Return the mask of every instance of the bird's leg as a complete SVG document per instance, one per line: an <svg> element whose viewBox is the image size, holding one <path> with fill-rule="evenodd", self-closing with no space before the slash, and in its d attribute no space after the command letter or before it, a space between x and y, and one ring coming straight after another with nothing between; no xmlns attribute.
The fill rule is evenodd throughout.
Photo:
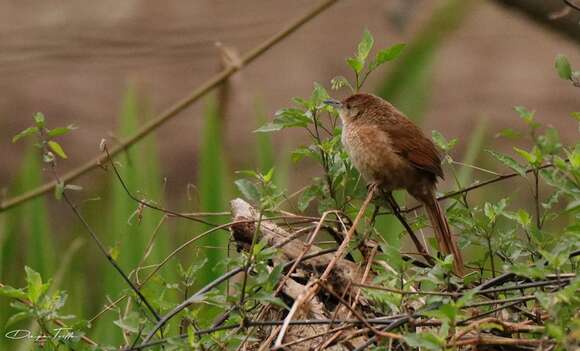
<svg viewBox="0 0 580 351"><path fill-rule="evenodd" d="M433 258L428 254L425 248L416 235L411 227L408 223L405 218L402 214L399 206L392 194L392 192L386 192L385 195L387 200L389 204L392 209L393 213L407 231L411 238L418 251L426 260L431 266L435 265Z"/></svg>

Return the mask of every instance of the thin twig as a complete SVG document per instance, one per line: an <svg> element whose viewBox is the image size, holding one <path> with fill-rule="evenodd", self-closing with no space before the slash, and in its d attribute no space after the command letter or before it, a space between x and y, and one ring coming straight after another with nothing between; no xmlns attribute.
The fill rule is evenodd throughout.
<svg viewBox="0 0 580 351"><path fill-rule="evenodd" d="M194 221L214 227L217 227L217 225L195 217L187 215L171 210L160 207L138 198L131 192L123 179L120 174L113 160L106 144L103 144L102 146L105 153L108 161L112 167L115 174L122 187L128 196L133 200L141 205L155 210L163 213L169 215Z"/></svg>
<svg viewBox="0 0 580 351"><path fill-rule="evenodd" d="M405 218L401 213L401 210L393 196L391 193L386 194L387 200L391 206L393 213L406 230L411 238L414 244L418 251L432 267L435 265L434 259L430 256L421 242L416 235L411 227L408 223Z"/></svg>
<svg viewBox="0 0 580 351"><path fill-rule="evenodd" d="M470 192L477 189L491 184L509 179L520 175L519 173L513 172L490 179L482 182L471 185L460 190L450 192L444 195L437 197L437 200L440 201L468 192ZM537 169L540 170L553 167L553 163L549 163L539 167L527 169L525 172L527 174L532 172ZM424 206L422 204L418 204L418 205L408 208L401 209L401 213L405 213L412 212ZM390 212L382 212L378 215L393 214ZM567 158L565 161L568 162Z"/></svg>
<svg viewBox="0 0 580 351"><path fill-rule="evenodd" d="M82 215L76 206L69 198L65 190L63 193L63 198L65 201L73 211L82 224L85 229L90 235L97 246L99 250L105 256L109 262L119 274L131 289L138 297L140 301L142 301L147 308L155 318L158 322L160 320L160 316L141 292L137 286L131 281L118 264L115 259L111 256L102 243L96 234L86 220Z"/></svg>
<svg viewBox="0 0 580 351"><path fill-rule="evenodd" d="M324 0L276 34L242 56L237 64L228 67L214 76L163 112L147 122L131 136L123 140L111 150L111 155L114 156L122 152L132 145L136 143L174 117L188 108L195 102L217 87L235 73L251 63L270 49L293 33L335 3L338 0ZM53 181L4 201L0 205L0 213L29 200L51 191L56 186L57 182ZM102 153L62 176L62 181L66 183L96 168L107 159Z"/></svg>
<svg viewBox="0 0 580 351"><path fill-rule="evenodd" d="M395 334L378 330L361 315L356 309L352 308L348 302L346 301L330 287L323 283L318 284L327 291L351 312L355 315L356 318L360 321L376 335L383 337L394 339L400 339L403 337L399 334Z"/></svg>
<svg viewBox="0 0 580 351"><path fill-rule="evenodd" d="M337 263L344 255L347 251L350 241L352 238L357 227L373 197L377 190L377 187L373 185L370 190L357 215L345 237L342 243L337 250L333 258L329 263L326 268L318 280L309 283L304 294L298 297L285 319L281 330L276 340L275 347L280 347L284 338L285 333L289 326L289 322L301 306L305 302L310 300L316 293L320 287L316 282L322 282L327 279Z"/></svg>

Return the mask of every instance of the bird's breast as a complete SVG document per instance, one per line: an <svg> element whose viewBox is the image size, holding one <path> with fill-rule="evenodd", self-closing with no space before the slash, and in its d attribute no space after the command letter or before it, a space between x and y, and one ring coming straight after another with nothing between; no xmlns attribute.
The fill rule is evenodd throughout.
<svg viewBox="0 0 580 351"><path fill-rule="evenodd" d="M395 151L393 147L393 141L386 132L372 126L359 126L346 124L343 128L342 135L342 142L353 164L365 180L370 183L372 182L380 184L387 190L392 190L406 187L406 181L411 170L407 161L401 158Z"/></svg>

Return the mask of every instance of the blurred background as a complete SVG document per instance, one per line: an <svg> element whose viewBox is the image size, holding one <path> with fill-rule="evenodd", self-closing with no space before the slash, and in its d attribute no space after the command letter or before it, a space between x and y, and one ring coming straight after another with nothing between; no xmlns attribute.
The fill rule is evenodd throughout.
<svg viewBox="0 0 580 351"><path fill-rule="evenodd" d="M276 168L278 183L293 193L321 171L309 162L291 163L289 151L309 141L301 131L286 131L270 136L251 132L271 118L277 109L291 105L291 97L309 95L315 81L330 89L330 79L340 74L352 78L344 59L352 54L365 28L375 36L375 47L381 48L402 42L408 45L403 56L373 74L363 89L382 95L422 125L428 133L435 128L449 138L460 138L454 157L464 160L474 139L477 151L491 146L501 150L504 145L494 135L506 127L525 130L512 108L518 104L537 111L538 121L559 128L563 141L577 140L578 130L568 114L580 110L580 96L555 74L554 57L562 52L580 66L580 13L558 0L540 1L415 0L363 1L344 0L335 4L232 77L222 87L184 111L119 157L120 170L133 191L162 205L183 211L227 211L228 200L237 195L233 185L236 170ZM154 2L105 0L97 2L55 1L0 1L0 196L3 200L50 180L29 141L12 144L10 138L31 124L33 113L44 112L51 127L74 124L79 128L60 140L69 157L59 165L62 172L73 169L98 153L100 140L106 138L110 146L133 133L137 128L224 68L224 56L234 58L258 45L314 6L315 1L219 1L211 0ZM22 286L24 264L54 278L59 288L69 291L68 310L87 319L96 314L107 300L119 297L125 285L98 253L66 206L47 195L0 214L0 282ZM85 189L74 197L101 236L128 272L138 264L152 235L156 235L154 249L146 262L158 262L178 245L206 228L145 211L141 221L136 204L129 199L109 172L97 169L73 182ZM192 248L178 262L190 262L192 257L208 255L215 264L227 243L227 235L217 235ZM96 323L98 340L115 342L110 323ZM496 165L482 152L471 152L467 160L478 165ZM7 301L0 301L0 326L12 312ZM162 271L167 282L176 274L176 261ZM116 320L116 311L99 318ZM331 93L342 98L345 89Z"/></svg>

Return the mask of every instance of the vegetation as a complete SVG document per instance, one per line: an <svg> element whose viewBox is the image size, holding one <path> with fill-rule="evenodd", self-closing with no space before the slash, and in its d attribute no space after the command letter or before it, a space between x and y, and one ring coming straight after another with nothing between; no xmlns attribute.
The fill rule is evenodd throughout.
<svg viewBox="0 0 580 351"><path fill-rule="evenodd" d="M489 149L482 156L494 161L494 167L473 166L482 147L483 125L474 132L462 163L455 159L455 147L466 142L433 130L432 138L443 154L447 174L453 180L454 190L440 195L453 229L467 255L470 274L460 278L451 273L452 257L437 256L437 245L423 235L429 221L399 193L403 216L399 224L381 198L371 198L367 188L351 164L340 142L341 129L336 111L321 102L331 96L322 84L315 83L310 97L293 99L293 107L281 108L271 121L256 129L258 169L235 172L238 177L233 183L221 150L219 109L208 100L198 186L192 191L202 205L194 213L165 208L154 138L148 138L113 160L106 141L101 144L105 170L111 175L104 198L81 204L82 187L62 181L59 164L68 158L60 139L76 128L72 126L52 128L42 113L34 115L34 124L14 137L13 142L33 138L35 149L24 161L23 173L14 189L37 187L42 167L57 181L54 194L73 214L90 242L72 241L57 261L50 254L49 213L41 198L2 214L0 262L13 268L1 271L2 282L18 282L16 267L23 267L24 284L21 288L0 284L0 320L11 339L44 334L35 343L48 349L240 349L246 347L334 345L360 350L375 344L375 349L458 349L478 344L510 348L573 349L580 341L580 280L577 275L580 246L580 145L563 145L556 129L540 124L532 110L517 105L514 114L525 132L507 128L497 135L515 144L513 156ZM434 47L417 45L396 44L373 54L374 37L366 30L354 55L346 60L354 78L336 77L329 84L334 89L362 90L368 76L387 63L399 64L411 78L397 80L408 89L424 89L424 67L398 63L424 48L430 58ZM288 194L283 175L266 149L271 146L270 133L282 133L287 129L300 128L311 140L287 155L294 162L316 162L321 175L299 191ZM137 116L145 114L133 89L127 90L119 135L137 126ZM425 239L435 265L425 264L407 244L409 234ZM28 259L23 260L13 243L18 228L26 227L30 244ZM559 76L576 84L577 76L564 56L557 57L555 65ZM381 92L409 101L390 79L385 79ZM65 276L80 280L68 294L61 288ZM175 222L181 245L169 239L170 222ZM519 190L507 193L498 191L504 182L516 183ZM237 247L239 254L226 249L228 234ZM230 197L232 182L245 200ZM97 288L94 282L95 270L105 279ZM580 124L580 112L572 112L570 122ZM16 340L1 340L3 346L12 348ZM474 174L485 174L484 179L472 180ZM480 189L487 189L485 196L474 194ZM313 291L307 300L302 292Z"/></svg>

